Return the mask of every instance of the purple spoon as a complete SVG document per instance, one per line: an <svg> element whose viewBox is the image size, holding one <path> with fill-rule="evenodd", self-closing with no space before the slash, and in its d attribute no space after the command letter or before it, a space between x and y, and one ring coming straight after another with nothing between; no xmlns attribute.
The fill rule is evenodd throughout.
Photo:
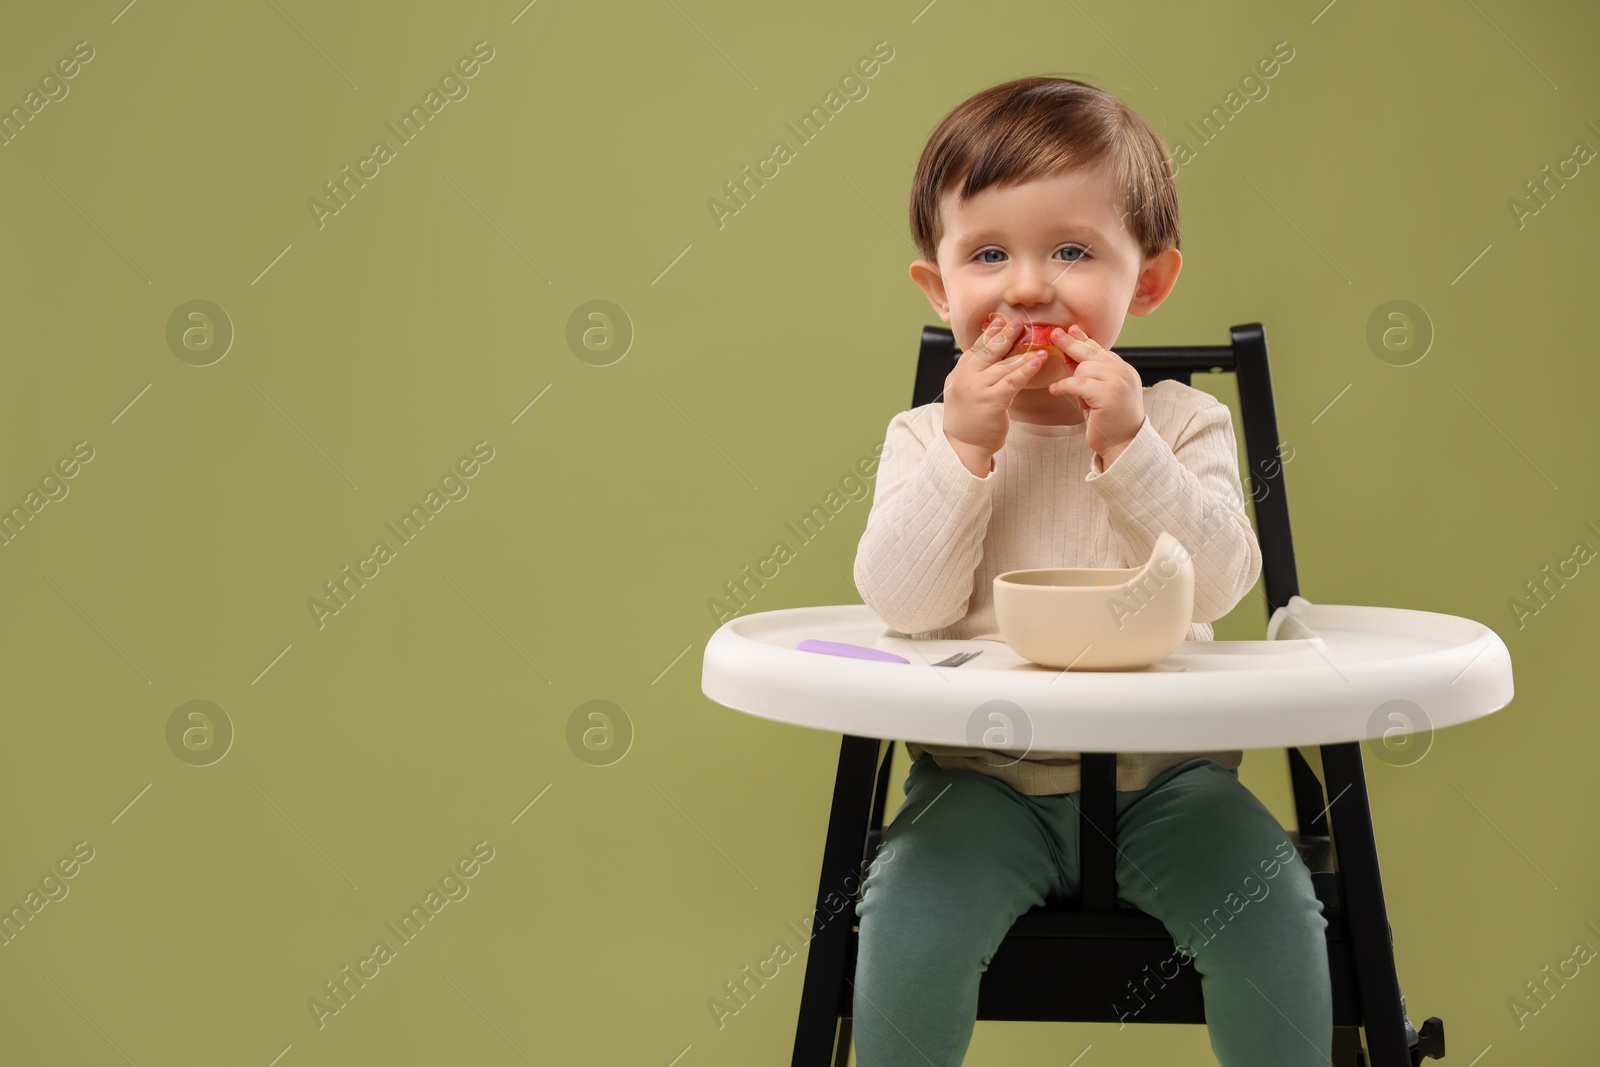
<svg viewBox="0 0 1600 1067"><path fill-rule="evenodd" d="M846 643L811 639L800 642L796 647L797 650L854 658L902 663L910 663L908 659L887 651Z"/></svg>

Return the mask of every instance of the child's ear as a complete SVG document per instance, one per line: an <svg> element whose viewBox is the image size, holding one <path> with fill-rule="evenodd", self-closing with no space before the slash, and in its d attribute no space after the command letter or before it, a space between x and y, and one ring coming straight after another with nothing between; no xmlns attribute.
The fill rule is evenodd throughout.
<svg viewBox="0 0 1600 1067"><path fill-rule="evenodd" d="M1181 254L1176 248L1167 248L1155 256L1146 258L1137 282L1135 292L1129 307L1129 314L1137 316L1148 316L1167 298L1174 286L1181 269Z"/></svg>
<svg viewBox="0 0 1600 1067"><path fill-rule="evenodd" d="M941 274L936 263L925 259L920 259L910 264L910 274L912 279L923 291L943 322L950 323L950 306L946 296Z"/></svg>

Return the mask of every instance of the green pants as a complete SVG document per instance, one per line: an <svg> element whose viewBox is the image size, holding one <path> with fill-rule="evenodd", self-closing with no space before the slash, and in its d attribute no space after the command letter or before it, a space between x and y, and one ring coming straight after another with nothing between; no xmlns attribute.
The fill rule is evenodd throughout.
<svg viewBox="0 0 1600 1067"><path fill-rule="evenodd" d="M860 935L853 996L853 1033L859 1067L955 1067L963 1061L975 1024L980 976L1017 916L1049 900L1074 899L1079 893L1077 793L1029 796L986 774L941 768L926 753L913 764L905 785L906 801L885 831L857 901ZM1276 819L1228 768L1199 757L1164 771L1143 790L1116 793L1119 899L1163 921L1180 952L1168 967L1195 966L1200 976L1210 1040L1221 1067L1327 1067L1332 1045L1331 994L1322 904L1314 894L1310 874ZM1146 981L1114 1002L1120 1020L1137 1023L1141 1006L1161 993Z"/></svg>

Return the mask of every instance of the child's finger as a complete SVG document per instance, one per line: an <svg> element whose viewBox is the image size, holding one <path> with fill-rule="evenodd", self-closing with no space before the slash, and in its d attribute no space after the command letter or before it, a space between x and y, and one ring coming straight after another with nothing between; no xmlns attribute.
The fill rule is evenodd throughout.
<svg viewBox="0 0 1600 1067"><path fill-rule="evenodd" d="M1018 324L1014 322L1009 322L1002 326L991 325L981 334L975 347L981 363L994 366L1000 363L1007 354L1014 343Z"/></svg>
<svg viewBox="0 0 1600 1067"><path fill-rule="evenodd" d="M966 350L967 353L980 357L985 353L992 337L997 331L997 323L991 321L978 335Z"/></svg>
<svg viewBox="0 0 1600 1067"><path fill-rule="evenodd" d="M1048 353L1037 351L1028 351L1001 362L1001 367L1010 367L1009 373L1002 375L997 384L1013 392L1019 391L1042 367L1050 357Z"/></svg>
<svg viewBox="0 0 1600 1067"><path fill-rule="evenodd" d="M1048 390L1053 396L1064 396L1071 395L1075 402L1086 417L1091 414L1092 407L1081 390L1074 387L1072 379L1064 379L1049 385Z"/></svg>
<svg viewBox="0 0 1600 1067"><path fill-rule="evenodd" d="M1018 371L1025 371L1029 377L1043 366L1050 357L1049 353L1038 350L1025 350L1000 359L987 369L980 380L985 385L991 387L1007 381Z"/></svg>

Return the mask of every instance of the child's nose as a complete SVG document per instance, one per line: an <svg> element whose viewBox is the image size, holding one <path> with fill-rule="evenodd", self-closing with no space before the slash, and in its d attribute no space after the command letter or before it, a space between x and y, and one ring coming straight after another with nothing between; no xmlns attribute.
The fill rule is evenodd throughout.
<svg viewBox="0 0 1600 1067"><path fill-rule="evenodd" d="M1014 317L1024 317L1043 307L1053 306L1057 300L1053 287L1041 281L1037 283L1020 284L1015 286L1007 293L1007 303L1018 311L1014 312Z"/></svg>

